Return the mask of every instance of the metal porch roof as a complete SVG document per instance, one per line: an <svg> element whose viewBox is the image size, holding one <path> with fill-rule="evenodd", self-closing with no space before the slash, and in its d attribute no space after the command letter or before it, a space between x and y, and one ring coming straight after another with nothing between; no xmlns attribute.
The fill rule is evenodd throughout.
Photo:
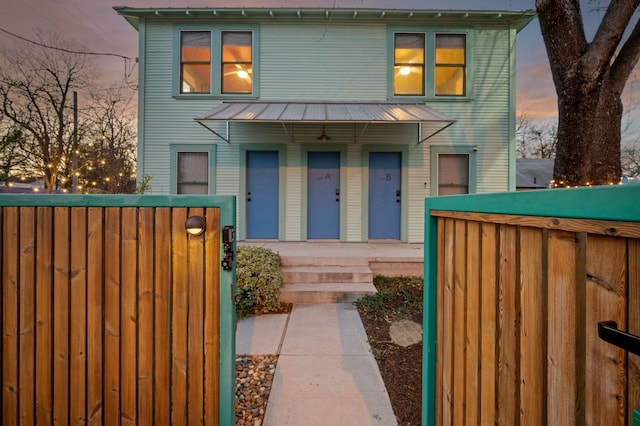
<svg viewBox="0 0 640 426"><path fill-rule="evenodd" d="M441 123L446 126L453 124L455 120L422 103L353 103L331 102L224 102L194 120L199 122L206 121L251 122L276 122L293 123L297 122L366 123Z"/></svg>

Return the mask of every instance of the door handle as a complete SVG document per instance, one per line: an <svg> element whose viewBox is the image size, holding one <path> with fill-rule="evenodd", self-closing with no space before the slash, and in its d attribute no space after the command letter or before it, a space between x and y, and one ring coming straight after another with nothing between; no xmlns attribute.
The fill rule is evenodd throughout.
<svg viewBox="0 0 640 426"><path fill-rule="evenodd" d="M598 334L601 339L636 355L640 355L640 336L633 335L620 330L618 330L616 321L604 321L598 323Z"/></svg>
<svg viewBox="0 0 640 426"><path fill-rule="evenodd" d="M399 189L397 190L396 191L396 196L399 197L401 196L401 190Z"/></svg>
<svg viewBox="0 0 640 426"><path fill-rule="evenodd" d="M248 192L247 195L247 201L250 202L251 200L251 192Z"/></svg>

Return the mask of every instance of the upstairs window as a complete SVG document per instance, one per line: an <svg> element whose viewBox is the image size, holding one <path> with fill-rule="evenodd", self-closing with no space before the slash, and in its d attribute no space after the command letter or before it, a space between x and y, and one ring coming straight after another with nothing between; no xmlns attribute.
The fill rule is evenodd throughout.
<svg viewBox="0 0 640 426"><path fill-rule="evenodd" d="M465 35L459 34L436 34L435 43L435 76L434 83L436 96L464 96L466 93L465 81L466 67L466 39Z"/></svg>
<svg viewBox="0 0 640 426"><path fill-rule="evenodd" d="M221 36L222 53L221 56L221 92L225 94L251 94L253 90L252 79L253 79L252 48L252 33L249 31L222 31Z"/></svg>
<svg viewBox="0 0 640 426"><path fill-rule="evenodd" d="M211 93L211 31L183 31L180 35L180 76L181 80L180 93Z"/></svg>
<svg viewBox="0 0 640 426"><path fill-rule="evenodd" d="M425 34L421 33L396 33L394 36L394 67L393 74L394 96L423 96L425 93Z"/></svg>

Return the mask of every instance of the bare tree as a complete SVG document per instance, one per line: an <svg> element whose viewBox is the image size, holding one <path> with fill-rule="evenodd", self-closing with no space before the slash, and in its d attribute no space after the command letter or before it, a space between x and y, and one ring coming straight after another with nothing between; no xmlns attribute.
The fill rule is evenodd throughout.
<svg viewBox="0 0 640 426"><path fill-rule="evenodd" d="M621 158L622 168L622 175L631 178L640 178L640 141L636 141L633 143L627 143L622 145L622 154Z"/></svg>
<svg viewBox="0 0 640 426"><path fill-rule="evenodd" d="M569 185L604 184L619 181L621 174L621 122L623 111L621 94L638 60L640 53L640 27L638 23L630 31L628 37L624 38L625 32L632 25L632 18L640 4L640 0L611 0L592 42L588 42L585 34L579 0L536 0L536 8L558 98L558 139L554 175L556 181L562 181Z"/></svg>
<svg viewBox="0 0 640 426"><path fill-rule="evenodd" d="M0 92L1 112L9 121L20 128L25 136L23 148L27 154L32 167L40 172L43 177L47 191L52 192L55 187L59 171L72 152L73 144L73 92L84 90L95 75L89 56L73 53L68 48L74 45L53 35L38 34L39 45L26 45L18 44L15 48L2 51L0 63Z"/></svg>
<svg viewBox="0 0 640 426"><path fill-rule="evenodd" d="M11 126L2 133L4 133L0 138L0 182L2 182L6 185L12 176L22 170L27 160L24 151L20 148L24 143L24 136L23 132L19 127Z"/></svg>
<svg viewBox="0 0 640 426"><path fill-rule="evenodd" d="M524 112L516 118L516 153L518 158L555 158L557 141L557 123L548 120L542 121L531 120Z"/></svg>
<svg viewBox="0 0 640 426"><path fill-rule="evenodd" d="M136 191L135 166L136 159L135 152L136 143L135 116L133 109L133 99L134 93L127 85L119 88L97 91L93 94L90 106L86 111L86 134L83 142L78 148L78 170L72 170L84 192L115 193L132 193Z"/></svg>

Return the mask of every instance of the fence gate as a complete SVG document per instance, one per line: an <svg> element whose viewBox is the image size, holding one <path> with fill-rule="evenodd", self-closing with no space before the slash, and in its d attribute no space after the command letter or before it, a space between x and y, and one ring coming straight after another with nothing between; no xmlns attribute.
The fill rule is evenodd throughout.
<svg viewBox="0 0 640 426"><path fill-rule="evenodd" d="M599 338L599 322L616 322L613 327L635 336L640 335L640 208L637 201L640 196L640 185L633 188L598 188L440 198L428 201L428 259L425 264L425 277L429 277L425 328L431 344L425 351L426 390L433 392L424 396L424 424L577 425L597 425L632 424L635 409L640 408L640 357L631 351Z"/></svg>
<svg viewBox="0 0 640 426"><path fill-rule="evenodd" d="M8 205L16 199L0 201L1 274L2 382L2 421L3 425L26 424L193 424L230 424L233 417L233 372L235 320L231 301L232 271L221 271L221 217L233 220L234 199L227 196L219 206L195 207L185 205L196 199L202 206L202 197L125 197L123 206L104 205L104 199L76 196L34 196L19 205ZM201 236L188 236L184 224L191 215L205 218L206 230ZM60 202L82 206L55 205Z"/></svg>

